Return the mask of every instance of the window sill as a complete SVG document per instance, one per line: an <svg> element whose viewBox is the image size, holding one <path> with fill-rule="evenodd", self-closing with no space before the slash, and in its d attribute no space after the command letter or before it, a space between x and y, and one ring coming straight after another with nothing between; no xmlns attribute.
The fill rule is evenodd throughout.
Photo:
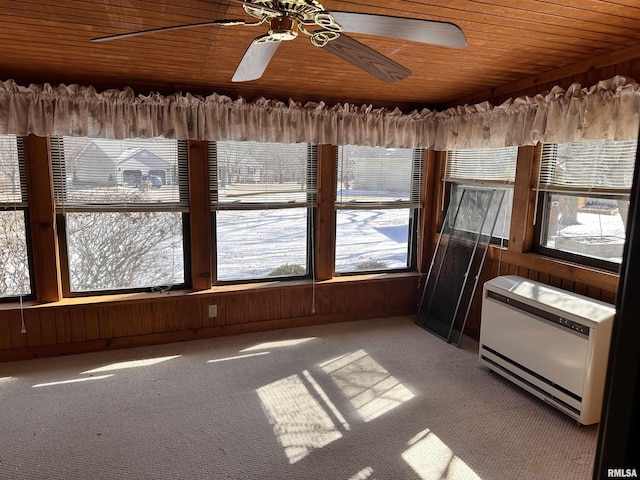
<svg viewBox="0 0 640 480"><path fill-rule="evenodd" d="M112 303L135 302L150 302L158 299L175 298L182 298L194 296L217 294L228 294L258 290L280 288L301 288L314 285L312 279L303 279L301 280L282 280L267 282L257 282L227 285L219 285L213 286L209 289L196 291L187 289L181 290L173 290L165 292L144 292L111 294L64 298L58 302L40 303L34 301L14 302L0 303L0 311L13 311L22 309L34 309ZM385 281L394 279L413 278L417 280L420 276L418 272L402 272L398 273L382 273L341 276L327 280L315 281L315 286L348 283Z"/></svg>

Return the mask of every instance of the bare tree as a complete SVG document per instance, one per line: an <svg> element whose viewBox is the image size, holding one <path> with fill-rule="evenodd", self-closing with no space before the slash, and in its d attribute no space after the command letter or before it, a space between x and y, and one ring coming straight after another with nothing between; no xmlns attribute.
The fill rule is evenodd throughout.
<svg viewBox="0 0 640 480"><path fill-rule="evenodd" d="M218 142L216 146L216 157L220 187L236 183L242 183L242 173L243 167L247 167L253 157L252 146L253 142Z"/></svg>
<svg viewBox="0 0 640 480"><path fill-rule="evenodd" d="M355 165L354 156L360 147L351 145L342 146L342 156L340 164L340 170L338 173L338 182L340 182L343 189L348 190L354 187L352 183L355 179Z"/></svg>
<svg viewBox="0 0 640 480"><path fill-rule="evenodd" d="M183 282L182 241L182 221L180 212L78 212L67 214L67 223L69 262L72 289L77 291L162 286Z"/></svg>
<svg viewBox="0 0 640 480"><path fill-rule="evenodd" d="M261 182L282 184L285 183L306 183L307 157L306 145L300 144L278 144L274 143L265 149L264 146L257 148L253 156L260 165L261 177Z"/></svg>
<svg viewBox="0 0 640 480"><path fill-rule="evenodd" d="M5 296L10 296L25 295L30 293L30 286L27 247L26 245L24 216L22 211L16 210L12 211L0 211L0 273L0 297Z"/></svg>

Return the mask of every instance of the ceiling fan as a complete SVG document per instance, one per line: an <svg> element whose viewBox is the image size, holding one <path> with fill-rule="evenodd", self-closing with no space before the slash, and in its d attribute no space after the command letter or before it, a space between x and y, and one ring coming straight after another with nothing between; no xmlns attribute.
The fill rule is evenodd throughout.
<svg viewBox="0 0 640 480"><path fill-rule="evenodd" d="M228 0L242 6L245 13L257 20L250 22L234 19L223 19L200 23L171 26L95 38L91 42L102 42L135 36L181 29L211 26L259 26L268 23L269 31L255 38L244 55L233 76L232 81L239 82L255 80L261 77L280 44L295 39L301 33L309 37L311 43L343 59L385 82L389 83L404 79L410 75L411 71L393 60L346 35L350 33L374 35L463 49L466 45L465 35L459 27L452 23L364 13L336 11L327 11L317 0Z"/></svg>

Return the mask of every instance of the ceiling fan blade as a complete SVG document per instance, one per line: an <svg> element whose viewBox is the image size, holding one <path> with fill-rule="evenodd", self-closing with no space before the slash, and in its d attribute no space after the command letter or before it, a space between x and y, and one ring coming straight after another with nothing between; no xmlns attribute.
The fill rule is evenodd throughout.
<svg viewBox="0 0 640 480"><path fill-rule="evenodd" d="M263 35L254 39L245 53L232 78L232 82L241 82L255 80L261 77L281 42L259 42L263 38L269 35Z"/></svg>
<svg viewBox="0 0 640 480"><path fill-rule="evenodd" d="M91 42L101 42L125 38L153 33L171 31L175 30L193 28L217 25L222 26L243 25L254 26L263 22L247 24L244 20L226 20L216 20L208 22L190 24L186 24L166 27L162 27L151 29L131 32L95 38L91 39Z"/></svg>
<svg viewBox="0 0 640 480"><path fill-rule="evenodd" d="M230 3L232 3L244 5L256 10L261 10L266 13L269 13L276 16L281 16L285 13L283 11L271 8L265 5L260 4L245 0L229 0Z"/></svg>
<svg viewBox="0 0 640 480"><path fill-rule="evenodd" d="M387 83L391 83L405 78L412 74L410 70L382 54L346 35L341 34L337 39L330 41L322 48L327 51L349 62L359 68Z"/></svg>
<svg viewBox="0 0 640 480"><path fill-rule="evenodd" d="M451 23L410 18L350 12L328 11L342 28L344 32L374 35L407 40L456 48L464 48L467 44L465 35L457 25Z"/></svg>

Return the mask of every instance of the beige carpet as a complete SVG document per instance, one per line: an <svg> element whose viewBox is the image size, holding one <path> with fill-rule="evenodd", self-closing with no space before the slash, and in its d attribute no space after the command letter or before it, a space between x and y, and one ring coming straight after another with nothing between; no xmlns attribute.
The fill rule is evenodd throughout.
<svg viewBox="0 0 640 480"><path fill-rule="evenodd" d="M477 344L466 337L460 350L415 325L412 316L291 329L160 346L0 364L0 479L243 479L376 480L450 479L493 480L524 479L590 479L598 426L580 427L572 420L477 364Z"/></svg>

